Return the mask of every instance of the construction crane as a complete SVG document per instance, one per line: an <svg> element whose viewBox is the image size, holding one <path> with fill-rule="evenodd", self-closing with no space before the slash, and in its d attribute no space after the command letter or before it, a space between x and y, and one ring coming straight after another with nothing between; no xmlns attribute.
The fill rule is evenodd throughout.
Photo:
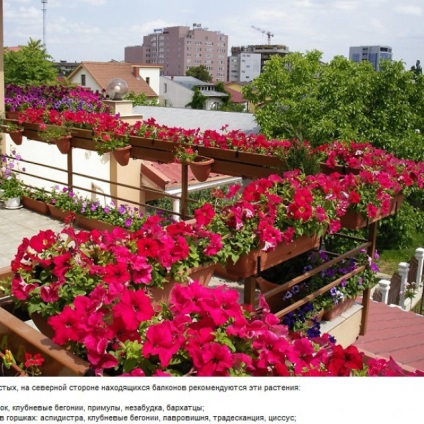
<svg viewBox="0 0 424 424"><path fill-rule="evenodd" d="M257 30L263 33L264 34L266 34L268 39L268 45L272 44L271 43L271 37L274 37L274 33L273 35L270 31L267 31L265 30L252 25L252 28Z"/></svg>

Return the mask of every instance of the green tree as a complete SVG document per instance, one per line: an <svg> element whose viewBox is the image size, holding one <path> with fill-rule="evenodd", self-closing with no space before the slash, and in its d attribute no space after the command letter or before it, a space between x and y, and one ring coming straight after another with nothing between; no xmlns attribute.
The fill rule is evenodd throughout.
<svg viewBox="0 0 424 424"><path fill-rule="evenodd" d="M218 82L215 87L215 91L221 92L227 94L227 97L223 97L222 100L222 105L220 105L219 110L223 111L234 112L243 112L244 110L244 105L234 103L231 99L231 95L225 89L224 83L222 82Z"/></svg>
<svg viewBox="0 0 424 424"><path fill-rule="evenodd" d="M148 99L145 93L140 93L136 94L133 90L126 97L125 96L126 100L130 100L133 102L133 106L142 106L140 105L147 106L157 106L158 104L156 100L152 100Z"/></svg>
<svg viewBox="0 0 424 424"><path fill-rule="evenodd" d="M295 53L284 57L274 56L266 63L263 73L250 84L243 89L243 96L258 106L254 116L266 136L279 138L292 137L309 140L314 146L336 139L369 141L379 147L398 153L400 157L423 160L424 142L424 78L422 74L416 75L410 70L405 70L403 62L383 61L379 72L374 71L371 65L367 62L356 63L338 55L328 64L321 62L321 52L313 51L305 54Z"/></svg>
<svg viewBox="0 0 424 424"><path fill-rule="evenodd" d="M206 103L207 97L202 94L200 90L196 87L193 90L193 96L191 102L186 105L186 107L190 107L193 109L204 109Z"/></svg>
<svg viewBox="0 0 424 424"><path fill-rule="evenodd" d="M57 82L57 78L58 72L53 61L51 56L47 53L40 40L34 40L30 38L28 44L17 51L6 50L4 54L4 73L5 83L10 83L18 85L32 85L53 84Z"/></svg>
<svg viewBox="0 0 424 424"><path fill-rule="evenodd" d="M352 140L370 142L375 146L392 152L396 157L424 161L424 78L418 62L414 69L406 70L402 61L382 61L379 73L367 62L356 63L338 55L328 65L321 61L322 54L316 50L305 54L295 53L284 57L274 56L266 63L263 73L248 86L243 89L243 96L256 105L255 117L266 137L307 139L315 146L337 139ZM422 219L417 218L423 214L423 190L408 193L407 202L402 213L388 223L381 226L381 240L385 247L389 240L393 247L403 247L411 241L414 233L422 233L423 229Z"/></svg>
<svg viewBox="0 0 424 424"><path fill-rule="evenodd" d="M210 82L212 81L212 77L209 73L205 65L199 65L201 66L194 67L190 67L186 72L186 76L191 76L205 82Z"/></svg>

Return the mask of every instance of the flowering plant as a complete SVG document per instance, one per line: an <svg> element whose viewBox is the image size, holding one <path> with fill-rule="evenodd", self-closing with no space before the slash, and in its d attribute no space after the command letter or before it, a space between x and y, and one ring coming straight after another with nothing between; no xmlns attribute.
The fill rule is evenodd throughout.
<svg viewBox="0 0 424 424"><path fill-rule="evenodd" d="M5 106L7 111L23 111L29 108L40 109L48 109L60 111L70 110L73 111L106 112L109 108L102 100L102 95L83 87L73 87L61 85L56 85L48 86L44 85L36 86L31 85L25 86L19 86L12 84L5 84Z"/></svg>
<svg viewBox="0 0 424 424"><path fill-rule="evenodd" d="M224 205L211 224L211 228L223 236L227 251L232 260L236 262L240 255L249 253L253 249L260 248L265 251L273 250L281 241L287 244L296 238L305 234L311 236L315 235L319 236L324 234L327 230L334 232L341 228L338 216L338 190L334 189L334 184L339 182L322 174L306 176L297 171L284 173L283 176L275 175L253 181L242 190L240 185L231 186L226 194L215 190L214 195L224 200Z"/></svg>
<svg viewBox="0 0 424 424"><path fill-rule="evenodd" d="M109 233L94 230L90 232L76 231L71 227L67 227L57 234L50 230L42 231L29 239L25 237L11 265L14 276L12 280L11 293L19 303L23 303L30 313L39 312L44 316L54 315L73 302L76 296L90 293L101 281L110 284L123 284L127 287L138 290L150 287L161 287L171 279L180 282L187 282L189 269L210 262L216 262L221 248L220 236L209 231L199 222L194 226L181 222L163 226L163 220L157 216L147 217L140 230L130 233L118 228Z"/></svg>
<svg viewBox="0 0 424 424"><path fill-rule="evenodd" d="M4 132L9 133L17 131L23 131L23 127L20 125L15 121L4 119L0 119L0 123L1 127Z"/></svg>
<svg viewBox="0 0 424 424"><path fill-rule="evenodd" d="M255 311L249 306L238 304L238 291L224 287L208 288L195 283L188 286L175 286L171 294L171 304L154 310L149 299L143 291L134 291L122 285L101 284L88 295L77 297L72 305L66 306L61 313L48 319L55 332L53 341L72 350L87 359L95 375L154 376L327 376L378 375L385 372L389 375L413 375L402 370L399 366L393 367L386 361L369 360L367 365L362 354L353 345L345 349L338 345L327 335L310 339L300 334L289 335L287 327L280 324L278 318L269 312L266 303L262 301L262 309Z"/></svg>
<svg viewBox="0 0 424 424"><path fill-rule="evenodd" d="M54 143L58 140L60 140L63 138L70 138L71 136L70 130L64 126L52 125L47 125L43 130L38 133L41 139L49 143Z"/></svg>
<svg viewBox="0 0 424 424"><path fill-rule="evenodd" d="M2 155L1 159L0 178L0 190L2 190L2 198L7 199L18 197L22 196L24 189L24 185L17 172L15 171L20 171L20 167L19 162L21 158L20 154L11 146L11 155ZM22 171L25 171L25 168L22 168Z"/></svg>
<svg viewBox="0 0 424 424"><path fill-rule="evenodd" d="M45 360L40 353L33 354L26 352L23 353L24 357L22 359L22 362L17 363L17 360L13 354L9 349L5 349L3 355L0 349L0 356L2 360L1 367L0 366L1 371L0 376L6 374L5 369L9 370L17 366L18 369L14 368L21 376L21 372L28 376L39 376L43 373L41 368ZM5 344L5 340L3 340L2 345ZM19 358L18 361L21 361Z"/></svg>
<svg viewBox="0 0 424 424"><path fill-rule="evenodd" d="M194 148L190 147L179 146L176 150L175 154L175 158L176 162L181 163L185 163L192 162L198 157L198 153Z"/></svg>
<svg viewBox="0 0 424 424"><path fill-rule="evenodd" d="M344 276L364 265L364 270L348 278L342 280L341 284L328 291L313 301L315 310L330 310L333 306L342 302L346 299L355 299L362 294L364 290L372 288L377 284L376 272L380 271L374 260L370 258L364 249L359 254L354 257L350 257L339 262L335 265L313 276L305 283L305 287L308 292L313 292L323 287L336 279ZM328 254L322 250L317 252L311 252L308 257L308 264L305 268L306 271L319 266L330 260ZM374 259L378 259L378 254L376 254Z"/></svg>
<svg viewBox="0 0 424 424"><path fill-rule="evenodd" d="M370 218L376 218L382 215L387 215L391 209L393 196L402 192L402 185L398 182L397 178L386 172L382 171L375 171L363 170L356 174L346 174L340 178L341 190L340 203L342 214L346 213L349 208Z"/></svg>

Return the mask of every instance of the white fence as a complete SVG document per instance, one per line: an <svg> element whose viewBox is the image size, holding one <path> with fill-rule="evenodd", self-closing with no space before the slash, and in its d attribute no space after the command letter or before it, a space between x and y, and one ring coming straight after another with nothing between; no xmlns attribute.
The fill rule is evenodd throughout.
<svg viewBox="0 0 424 424"><path fill-rule="evenodd" d="M418 248L415 253L415 257L411 259L410 263L404 262L399 263L398 271L395 273L390 281L385 279L380 280L377 288L378 294L374 298L375 300L379 300L387 304L395 304L406 310L411 310L417 303L421 301L423 294L423 275L424 253L424 248Z"/></svg>

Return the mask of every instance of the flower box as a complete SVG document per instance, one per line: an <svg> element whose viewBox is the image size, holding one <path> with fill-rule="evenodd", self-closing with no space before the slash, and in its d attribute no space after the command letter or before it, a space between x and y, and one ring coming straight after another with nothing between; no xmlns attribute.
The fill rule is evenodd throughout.
<svg viewBox="0 0 424 424"><path fill-rule="evenodd" d="M388 216L393 215L397 213L405 197L401 192L392 198L390 208L387 214L380 214L373 218L367 218L364 214L355 211L349 208L346 213L340 218L340 222L343 228L354 230L360 229L365 227Z"/></svg>
<svg viewBox="0 0 424 424"><path fill-rule="evenodd" d="M48 204L49 211L52 218L62 221L64 221L68 215L72 213L72 212L65 210L62 209L50 204Z"/></svg>
<svg viewBox="0 0 424 424"><path fill-rule="evenodd" d="M353 306L355 302L355 300L356 299L348 298L334 306L329 310L325 311L322 317L323 320L327 321L331 321L338 317Z"/></svg>
<svg viewBox="0 0 424 424"><path fill-rule="evenodd" d="M112 231L112 230L117 227L112 224L96 219L87 217L79 214L77 214L76 217L76 224L80 227L87 230L91 230L96 229L100 231Z"/></svg>
<svg viewBox="0 0 424 424"><path fill-rule="evenodd" d="M321 162L319 165L320 165L320 171L326 175L330 175L335 172L340 173L338 174L345 175L351 173L357 175L360 173L360 169L356 168L352 168L345 165L336 165L333 167Z"/></svg>
<svg viewBox="0 0 424 424"><path fill-rule="evenodd" d="M270 251L265 252L259 248L253 250L247 254L240 257L236 263L234 263L230 260L227 261L226 266L226 273L231 277L236 278L246 278L255 275L259 272L279 264L308 251L319 247L320 243L320 237L316 235L310 236L304 235L297 238L290 243L289 244L283 243L278 244L276 248Z"/></svg>
<svg viewBox="0 0 424 424"><path fill-rule="evenodd" d="M21 196L21 201L24 207L40 214L46 215L50 215L50 211L48 205L43 201L37 200L27 196Z"/></svg>
<svg viewBox="0 0 424 424"><path fill-rule="evenodd" d="M43 376L83 376L88 369L88 365L85 361L60 347L47 338L28 324L22 321L0 305L0 339L7 339L7 348L13 352L20 350L34 354L39 353L44 357L45 361L41 369Z"/></svg>
<svg viewBox="0 0 424 424"><path fill-rule="evenodd" d="M181 282L177 282L173 280L169 280L169 282L164 284L163 288L155 287L149 287L147 286L145 291L152 297L152 305L156 306L162 303L168 304L170 300L170 294L175 285L180 285L185 286L189 285L192 281ZM198 281L200 285L207 287L214 273L216 265L214 263L210 263L205 265L190 269L188 273L190 280L194 281Z"/></svg>

